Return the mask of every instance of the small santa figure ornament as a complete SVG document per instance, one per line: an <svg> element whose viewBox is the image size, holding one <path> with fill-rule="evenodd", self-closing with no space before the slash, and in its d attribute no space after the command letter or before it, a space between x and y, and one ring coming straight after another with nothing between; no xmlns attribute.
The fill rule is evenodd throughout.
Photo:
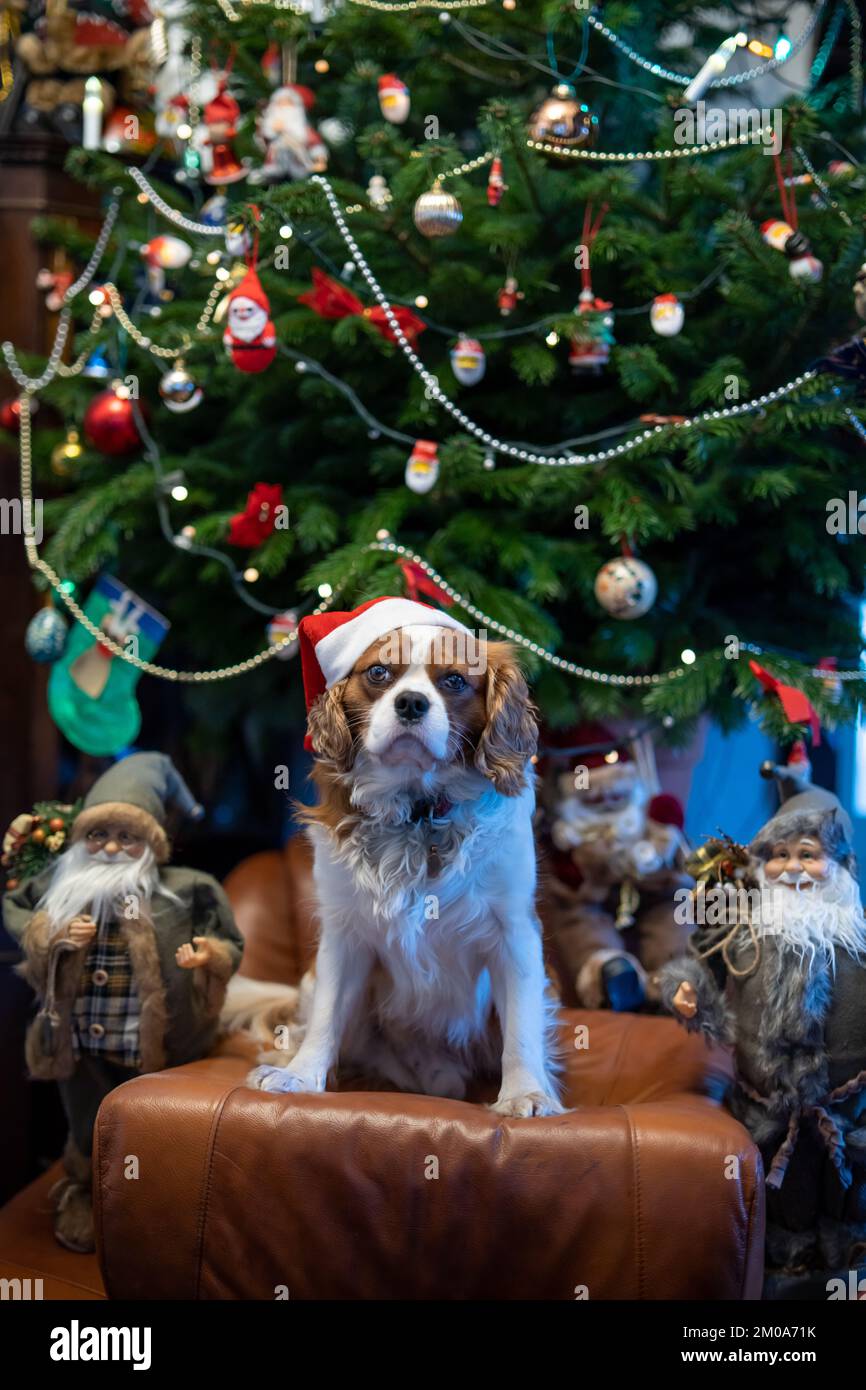
<svg viewBox="0 0 866 1390"><path fill-rule="evenodd" d="M222 340L237 369L248 374L263 371L272 363L276 354L275 328L270 318L270 306L254 268L250 265L245 276L228 297L227 324Z"/></svg>
<svg viewBox="0 0 866 1390"><path fill-rule="evenodd" d="M425 494L431 491L438 479L439 473L438 447L435 441L417 440L407 463L405 474L406 485L416 494Z"/></svg>
<svg viewBox="0 0 866 1390"><path fill-rule="evenodd" d="M650 322L653 329L658 335L667 337L679 335L684 323L684 309L676 295L672 293L667 293L656 296L652 303L650 314Z"/></svg>
<svg viewBox="0 0 866 1390"><path fill-rule="evenodd" d="M477 384L483 378L486 368L486 356L480 342L474 339L461 336L451 351L450 356L453 373L459 383L469 386Z"/></svg>
<svg viewBox="0 0 866 1390"><path fill-rule="evenodd" d="M378 96L380 111L385 120L396 125L401 125L407 120L410 112L410 95L408 87L395 73L381 75L378 81Z"/></svg>
<svg viewBox="0 0 866 1390"><path fill-rule="evenodd" d="M502 160L498 155L493 158L490 169L487 188L487 197L488 205L497 208L508 186L504 183Z"/></svg>
<svg viewBox="0 0 866 1390"><path fill-rule="evenodd" d="M508 275L504 284L497 293L497 303L501 316L505 317L510 315L517 306L519 300L524 298L523 292L519 290L516 277Z"/></svg>
<svg viewBox="0 0 866 1390"><path fill-rule="evenodd" d="M813 283L820 281L823 275L823 265L812 253L810 244L804 234L781 219L771 219L762 223L761 230L762 237L766 244L784 253L789 262L789 273L793 278L806 280Z"/></svg>
<svg viewBox="0 0 866 1390"><path fill-rule="evenodd" d="M207 131L207 143L210 147L212 162L211 170L204 175L205 183L219 187L237 182L247 177L247 166L237 159L231 142L237 134L237 121L240 115L240 108L236 100L228 93L224 78L220 83L215 97L204 106L203 118Z"/></svg>
<svg viewBox="0 0 866 1390"><path fill-rule="evenodd" d="M259 123L258 136L266 151L265 163L253 176L254 182L274 182L286 179L297 180L327 169L328 151L316 129L309 123L308 114L315 102L314 94L309 88L298 85L286 85L277 88L271 96Z"/></svg>

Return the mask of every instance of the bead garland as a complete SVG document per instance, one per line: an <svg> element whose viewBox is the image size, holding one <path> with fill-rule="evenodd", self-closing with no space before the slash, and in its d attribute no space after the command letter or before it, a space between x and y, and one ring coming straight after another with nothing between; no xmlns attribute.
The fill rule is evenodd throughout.
<svg viewBox="0 0 866 1390"><path fill-rule="evenodd" d="M497 620L476 606L455 588L419 554L393 540L372 541L363 547L364 553L381 552L407 558L417 565L464 611L488 628L513 641L556 669L593 683L629 688L652 687L687 676L687 667L676 667L667 672L636 676L604 672L585 667L561 657ZM195 684L210 683L244 674L261 666L284 651L287 646L298 640L296 631L248 659L223 668L201 671L186 671L160 666L135 656L96 626L65 587L54 569L40 557L33 533L24 530L25 549L30 567L42 573L68 610L89 634L117 657L145 673L173 682ZM30 393L21 397L20 434L21 496L25 515L32 515L32 463ZM333 585L331 594L312 610L312 615L320 615L330 609L354 572L353 566ZM864 680L866 671L840 670L833 673L840 680ZM742 643L742 648L760 656L764 650L755 644ZM809 674L826 677L826 671L816 669Z"/></svg>
<svg viewBox="0 0 866 1390"><path fill-rule="evenodd" d="M89 284L99 267L119 212L119 199L115 199L109 206L101 229L88 262L78 279L69 286L63 296L63 307L60 314L54 340L44 371L36 378L31 378L24 373L17 360L14 345L6 340L2 345L2 352L9 373L21 389L33 393L40 391L52 381L56 375L69 376L77 374L74 369L63 368L61 360L71 325L71 312L69 306L74 298Z"/></svg>
<svg viewBox="0 0 866 1390"><path fill-rule="evenodd" d="M637 152L613 152L588 149L570 149L527 138L525 142L527 147L543 154L598 163L658 162L665 160L692 157L762 141L764 136L772 136L774 132L771 125L761 127L753 133L748 131L738 136L687 146Z"/></svg>
<svg viewBox="0 0 866 1390"><path fill-rule="evenodd" d="M744 72L723 77L709 85L707 90L736 87L751 82L776 70L796 57L809 40L823 13L827 0L818 0L806 25L785 56L754 67ZM636 65L653 75L685 87L689 85L694 75L687 75L666 68L640 54L594 14L590 13L587 17L588 24Z"/></svg>
<svg viewBox="0 0 866 1390"><path fill-rule="evenodd" d="M654 426L639 433L631 439L605 450L586 454L567 454L553 457L509 444L486 432L459 408L439 386L437 378L427 370L405 335L391 306L346 223L331 185L323 175L314 175L310 181L322 186L336 225L352 258L384 313L392 333L413 368L428 389L429 398L436 401L464 429L489 449L522 462L554 467L579 467L601 463L626 454L668 430L684 430L709 421L733 418L759 410L794 392L819 375L815 369L804 372L784 385L742 404L705 412L675 423Z"/></svg>
<svg viewBox="0 0 866 1390"><path fill-rule="evenodd" d="M142 193L153 205L156 210L178 227L192 235L215 237L225 237L225 227L193 221L165 201L152 186L142 171L136 167L130 167L128 171L129 175L137 185Z"/></svg>

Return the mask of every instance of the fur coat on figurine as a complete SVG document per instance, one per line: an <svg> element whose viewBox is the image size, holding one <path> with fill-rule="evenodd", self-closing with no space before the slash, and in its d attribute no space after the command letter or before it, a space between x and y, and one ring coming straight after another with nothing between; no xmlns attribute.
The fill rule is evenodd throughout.
<svg viewBox="0 0 866 1390"><path fill-rule="evenodd" d="M695 901L702 909L689 956L670 963L659 974L663 1002L688 1028L734 1048L735 1080L729 1107L752 1135L763 1156L767 1187L767 1265L777 1290L790 1289L790 1279L823 1277L866 1261L866 932L851 844L852 825L833 794L789 777L782 785L783 794L793 792L749 846L753 866L746 897L741 885L713 915L709 892Z"/></svg>
<svg viewBox="0 0 866 1390"><path fill-rule="evenodd" d="M568 758L568 771L554 748L546 754L542 798L544 827L548 841L546 894L551 902L551 951L563 980L564 1000L589 1008L638 1009L647 1000L656 1004L654 974L663 964L687 948L688 927L677 922L674 893L692 885L684 870L685 848L680 804L672 796L651 794L656 768L644 766L646 750L633 744L634 759L603 725L584 723L569 732L569 741L590 746Z"/></svg>
<svg viewBox="0 0 866 1390"><path fill-rule="evenodd" d="M215 1042L226 985L240 962L243 943L224 892L212 877L196 870L170 867L165 823L167 802L174 800L191 815L200 810L167 756L142 752L117 763L94 784L74 822L68 848L54 864L4 897L4 919L8 930L19 940L25 957L20 971L36 991L41 1007L27 1035L26 1057L31 1077L58 1081L70 1131L64 1158L69 1177L59 1194L55 1234L69 1249L93 1249L90 1173L93 1127L100 1102L111 1089L138 1074L188 1062L206 1054Z"/></svg>

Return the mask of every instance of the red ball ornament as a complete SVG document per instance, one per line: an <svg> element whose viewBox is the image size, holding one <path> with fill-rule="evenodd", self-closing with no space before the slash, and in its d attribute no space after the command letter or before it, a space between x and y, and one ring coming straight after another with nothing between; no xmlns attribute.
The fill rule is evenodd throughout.
<svg viewBox="0 0 866 1390"><path fill-rule="evenodd" d="M3 401L0 405L0 426L13 433L18 433L20 429L21 408L20 397ZM38 409L39 404L37 400L31 398L30 407L31 418Z"/></svg>
<svg viewBox="0 0 866 1390"><path fill-rule="evenodd" d="M86 438L100 452L107 455L121 455L133 452L142 445L135 421L131 399L118 394L113 387L94 397L84 414L83 427Z"/></svg>
<svg viewBox="0 0 866 1390"><path fill-rule="evenodd" d="M17 433L20 428L20 404L17 400L7 400L0 404L0 426L10 432Z"/></svg>

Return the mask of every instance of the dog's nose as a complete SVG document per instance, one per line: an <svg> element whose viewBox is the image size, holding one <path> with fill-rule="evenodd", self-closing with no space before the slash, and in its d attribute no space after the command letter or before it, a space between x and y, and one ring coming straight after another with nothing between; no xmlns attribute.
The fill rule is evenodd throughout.
<svg viewBox="0 0 866 1390"><path fill-rule="evenodd" d="M430 706L430 700L424 695L418 691L402 691L395 699L394 704L396 713L401 721L409 723L416 722L423 718Z"/></svg>

